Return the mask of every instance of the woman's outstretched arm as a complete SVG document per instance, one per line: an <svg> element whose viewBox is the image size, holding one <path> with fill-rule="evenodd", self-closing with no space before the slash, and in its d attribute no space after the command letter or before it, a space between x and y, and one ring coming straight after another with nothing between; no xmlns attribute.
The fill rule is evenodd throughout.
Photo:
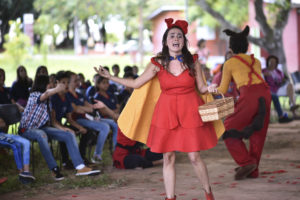
<svg viewBox="0 0 300 200"><path fill-rule="evenodd" d="M134 79L128 79L120 78L113 76L105 69L100 65L97 69L97 67L94 67L95 70L99 75L109 79L113 81L121 84L128 87L135 88L135 89L140 87L153 78L156 74L158 70L156 66L154 64L150 63L149 63L146 69L138 78Z"/></svg>

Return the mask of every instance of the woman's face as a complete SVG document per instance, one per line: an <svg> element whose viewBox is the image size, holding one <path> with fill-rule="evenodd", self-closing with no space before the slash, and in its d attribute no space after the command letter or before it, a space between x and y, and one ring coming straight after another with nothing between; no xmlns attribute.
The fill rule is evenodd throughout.
<svg viewBox="0 0 300 200"><path fill-rule="evenodd" d="M21 78L26 78L27 77L27 73L25 68L23 67L22 66L19 70L19 74Z"/></svg>
<svg viewBox="0 0 300 200"><path fill-rule="evenodd" d="M99 90L103 91L107 91L109 87L109 83L108 79L103 79L99 84L98 82L98 86Z"/></svg>
<svg viewBox="0 0 300 200"><path fill-rule="evenodd" d="M166 44L168 47L170 52L177 53L181 53L181 51L184 45L184 36L181 30L177 28L173 28L168 32Z"/></svg>
<svg viewBox="0 0 300 200"><path fill-rule="evenodd" d="M41 68L39 71L38 75L43 75L48 76L48 72L46 68Z"/></svg>
<svg viewBox="0 0 300 200"><path fill-rule="evenodd" d="M268 62L268 69L269 69L273 70L277 68L277 62L275 58L271 58Z"/></svg>

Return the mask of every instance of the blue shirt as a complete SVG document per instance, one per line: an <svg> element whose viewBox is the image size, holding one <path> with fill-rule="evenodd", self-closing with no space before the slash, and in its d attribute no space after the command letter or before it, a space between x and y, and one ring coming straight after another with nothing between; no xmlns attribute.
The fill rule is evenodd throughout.
<svg viewBox="0 0 300 200"><path fill-rule="evenodd" d="M85 101L86 101L86 98L81 94L76 92L77 96L78 97L74 96L73 95L73 94L69 92L66 95L68 99L69 99L71 103L73 103L78 106L83 106ZM81 118L85 118L84 114L72 113L72 118L75 120Z"/></svg>
<svg viewBox="0 0 300 200"><path fill-rule="evenodd" d="M94 96L96 93L96 88L93 86L89 86L88 89L87 89L85 94L86 98L87 99L89 103L94 103L90 100L95 97Z"/></svg>
<svg viewBox="0 0 300 200"><path fill-rule="evenodd" d="M61 122L61 119L66 116L67 113L71 113L73 110L70 99L65 95L65 98L63 99L57 94L56 94L52 96L51 99L52 106L55 111L56 115L56 120L59 122Z"/></svg>
<svg viewBox="0 0 300 200"><path fill-rule="evenodd" d="M85 101L87 101L85 97L86 96L84 96L81 94L77 92L76 91L77 97L75 96L73 96L73 94L69 92L66 94L66 95L69 100L76 105L83 106Z"/></svg>
<svg viewBox="0 0 300 200"><path fill-rule="evenodd" d="M109 97L107 98L98 93L95 94L94 99L96 99L103 102L106 106L113 110L115 110L117 107L117 99L115 95L113 93L107 92L107 94Z"/></svg>

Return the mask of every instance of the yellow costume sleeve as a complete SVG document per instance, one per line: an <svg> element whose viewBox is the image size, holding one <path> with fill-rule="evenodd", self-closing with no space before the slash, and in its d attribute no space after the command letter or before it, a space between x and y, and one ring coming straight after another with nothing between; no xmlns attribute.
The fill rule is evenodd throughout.
<svg viewBox="0 0 300 200"><path fill-rule="evenodd" d="M156 75L152 80L149 81L141 87L134 90L132 94L122 112L119 117L118 121L118 125L121 131L130 139L144 143L146 143L154 110L156 104L161 92L159 81ZM219 121L214 121L214 127L218 138L224 133L225 129L222 120L217 120ZM203 95L200 95L202 99L206 102L207 101L212 101L213 99L212 94L207 94Z"/></svg>

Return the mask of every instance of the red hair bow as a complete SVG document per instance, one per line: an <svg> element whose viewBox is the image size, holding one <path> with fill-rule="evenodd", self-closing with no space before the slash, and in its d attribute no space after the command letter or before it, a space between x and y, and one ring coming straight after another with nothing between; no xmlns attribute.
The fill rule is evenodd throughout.
<svg viewBox="0 0 300 200"><path fill-rule="evenodd" d="M188 23L184 20L179 20L175 21L174 25L173 22L174 21L173 18L168 18L166 19L165 20L165 21L167 25L168 29L173 27L176 26L180 27L184 33L185 34L187 34L188 30Z"/></svg>

